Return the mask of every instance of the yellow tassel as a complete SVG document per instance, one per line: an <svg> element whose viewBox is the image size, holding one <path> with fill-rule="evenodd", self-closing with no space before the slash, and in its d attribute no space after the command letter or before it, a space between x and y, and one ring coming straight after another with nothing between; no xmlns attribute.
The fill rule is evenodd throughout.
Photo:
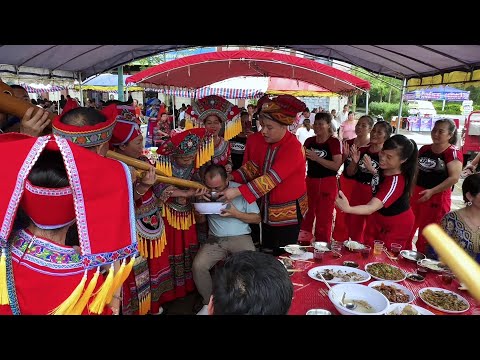
<svg viewBox="0 0 480 360"><path fill-rule="evenodd" d="M112 300L114 293L117 291L121 284L120 281L123 275L126 265L126 259L123 259L123 260L120 267L114 276L113 285L110 289L109 293L107 295L107 299L106 303L109 304Z"/></svg>
<svg viewBox="0 0 480 360"><path fill-rule="evenodd" d="M9 304L9 300L7 286L6 264L6 255L5 250L3 247L2 252L0 259L0 305L7 305Z"/></svg>
<svg viewBox="0 0 480 360"><path fill-rule="evenodd" d="M89 310L93 313L97 314L101 314L104 310L106 304L107 296L113 284L114 274L114 269L113 264L111 264L107 277L97 293L96 292L93 302L89 306Z"/></svg>
<svg viewBox="0 0 480 360"><path fill-rule="evenodd" d="M76 304L79 300L82 294L87 278L87 270L85 270L84 274L81 280L77 286L72 292L69 297L65 300L58 306L54 309L49 312L50 315L64 315L68 314L68 311L72 309Z"/></svg>
<svg viewBox="0 0 480 360"><path fill-rule="evenodd" d="M133 266L135 262L135 256L132 256L129 263L126 266L120 280L120 285L123 284L130 274L133 268Z"/></svg>
<svg viewBox="0 0 480 360"><path fill-rule="evenodd" d="M153 245L153 241L152 240L148 241L149 243L149 255L150 259L153 259L154 255Z"/></svg>
<svg viewBox="0 0 480 360"><path fill-rule="evenodd" d="M95 289L100 273L100 267L97 267L97 269L94 275L90 281L86 289L79 300L67 313L69 315L81 315L84 309L92 295L92 294Z"/></svg>
<svg viewBox="0 0 480 360"><path fill-rule="evenodd" d="M142 253L141 240L137 232L137 238L138 250L141 255Z"/></svg>

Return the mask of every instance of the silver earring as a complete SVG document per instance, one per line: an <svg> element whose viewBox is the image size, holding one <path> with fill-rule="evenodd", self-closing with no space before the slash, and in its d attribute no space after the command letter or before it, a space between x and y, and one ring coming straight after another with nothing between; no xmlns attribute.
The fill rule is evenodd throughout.
<svg viewBox="0 0 480 360"><path fill-rule="evenodd" d="M466 201L466 206L471 206L472 204L471 200L470 202L469 200L467 203Z"/></svg>

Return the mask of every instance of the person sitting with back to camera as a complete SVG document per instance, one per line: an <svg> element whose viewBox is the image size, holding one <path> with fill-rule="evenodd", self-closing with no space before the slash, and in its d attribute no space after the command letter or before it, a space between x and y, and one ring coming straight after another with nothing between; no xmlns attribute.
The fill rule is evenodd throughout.
<svg viewBox="0 0 480 360"><path fill-rule="evenodd" d="M292 303L293 293L293 285L286 269L274 256L262 252L242 251L231 255L225 262L224 266L219 268L215 273L212 293L208 307L208 315L287 315Z"/></svg>
<svg viewBox="0 0 480 360"><path fill-rule="evenodd" d="M208 221L209 229L208 237L206 242L200 249L193 262L193 276L197 289L203 298L203 308L197 313L200 315L207 315L207 307L212 291L212 279L210 274L210 270L215 264L224 259L230 254L245 250L256 251L250 234L251 230L248 224L253 223L257 224L261 222L260 211L256 202L248 203L243 196L239 196L228 203L228 207L222 210L221 214L201 215L196 215L200 222L204 222L206 217ZM240 184L227 180L227 173L225 167L220 165L212 164L206 168L204 176L204 184L213 192L207 195L209 201L215 200L215 192L220 192L228 188L235 188L240 186Z"/></svg>

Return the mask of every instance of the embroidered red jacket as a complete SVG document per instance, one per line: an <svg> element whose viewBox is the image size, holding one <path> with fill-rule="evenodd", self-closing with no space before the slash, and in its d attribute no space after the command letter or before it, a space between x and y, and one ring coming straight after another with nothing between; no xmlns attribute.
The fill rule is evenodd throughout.
<svg viewBox="0 0 480 360"><path fill-rule="evenodd" d="M239 189L244 198L250 203L262 197L263 222L269 225L276 226L294 225L298 223L296 204L298 199L301 215L304 216L307 210L307 201L305 177L305 158L303 154L301 145L294 135L288 132L279 142L272 144L267 144L262 136L250 136L247 141L246 152L247 160L242 167L232 173L235 181L243 184Z"/></svg>

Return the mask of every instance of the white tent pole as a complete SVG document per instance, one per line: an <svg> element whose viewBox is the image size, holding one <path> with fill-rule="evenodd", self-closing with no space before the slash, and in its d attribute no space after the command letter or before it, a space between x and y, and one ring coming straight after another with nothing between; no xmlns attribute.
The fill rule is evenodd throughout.
<svg viewBox="0 0 480 360"><path fill-rule="evenodd" d="M366 94L366 109L365 111L367 116L369 112L369 91L367 91Z"/></svg>
<svg viewBox="0 0 480 360"><path fill-rule="evenodd" d="M174 130L176 128L175 124L176 126L175 121L175 93L173 93L173 117L172 126Z"/></svg>
<svg viewBox="0 0 480 360"><path fill-rule="evenodd" d="M82 78L80 72L79 75L79 83L80 99L80 106L84 106L83 96L82 89Z"/></svg>
<svg viewBox="0 0 480 360"><path fill-rule="evenodd" d="M395 128L395 133L398 134L401 121L402 118L403 98L405 94L406 88L406 78L404 78L403 83L402 89L402 93L400 99L399 111L396 129Z"/></svg>
<svg viewBox="0 0 480 360"><path fill-rule="evenodd" d="M442 111L444 111L445 105L445 101L446 103L445 97L444 97L442 105Z"/></svg>

